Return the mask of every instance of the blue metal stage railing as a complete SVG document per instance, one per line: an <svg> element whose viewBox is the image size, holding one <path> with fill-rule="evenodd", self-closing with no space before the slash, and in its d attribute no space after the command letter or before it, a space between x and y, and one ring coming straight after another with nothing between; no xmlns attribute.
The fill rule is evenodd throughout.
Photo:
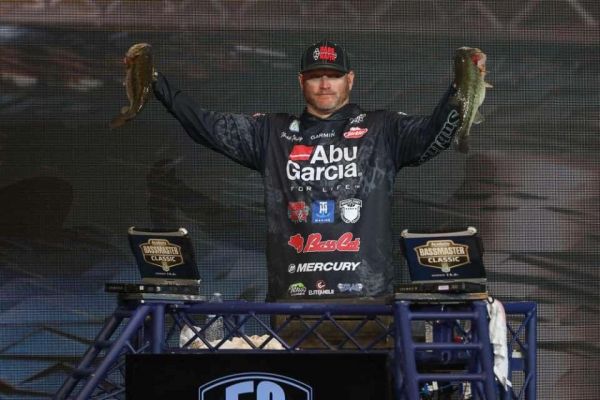
<svg viewBox="0 0 600 400"><path fill-rule="evenodd" d="M394 393L396 399L420 400L421 385L431 382L462 385L467 382L472 389L472 399L536 400L536 341L537 305L531 302L504 303L507 316L509 367L509 380L517 373L522 374L521 383L505 391L495 380L493 373L493 353L489 338L486 302L477 300L454 304L422 304L400 300L384 305L296 303L254 303L237 301L216 303L164 300L121 300L115 311L108 319L90 347L56 394L54 399L123 399L125 395L124 371L126 354L150 353L217 352L230 338L241 337L253 350L263 350L270 340L280 342L283 351L292 352L303 351L303 346L311 339L311 351L317 349L366 352L387 351L393 354ZM218 318L224 322L224 338L217 343L210 342L203 337L203 330L216 323ZM415 341L415 321L423 321L431 326L434 340ZM337 341L333 342L319 331L326 324L338 331ZM187 325L194 334L181 348L179 333ZM266 340L259 344L250 339L251 331L260 332ZM296 334L292 340L285 335L287 327L295 323ZM345 316L354 316L356 323L349 328L344 323ZM274 326L271 321L274 314L284 317ZM366 342L361 332L369 325L369 338ZM442 366L443 372L438 372L430 366ZM393 316L394 324L388 323Z"/></svg>

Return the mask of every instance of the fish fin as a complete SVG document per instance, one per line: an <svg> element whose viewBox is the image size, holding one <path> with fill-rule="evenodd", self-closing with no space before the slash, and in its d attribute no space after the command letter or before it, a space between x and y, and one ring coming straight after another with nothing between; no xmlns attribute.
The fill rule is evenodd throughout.
<svg viewBox="0 0 600 400"><path fill-rule="evenodd" d="M128 110L129 112L130 107L128 106L123 106L120 111L122 115L123 114L127 113Z"/></svg>
<svg viewBox="0 0 600 400"><path fill-rule="evenodd" d="M120 127L124 125L127 121L127 120L122 113L111 120L109 124L110 129L115 129Z"/></svg>
<svg viewBox="0 0 600 400"><path fill-rule="evenodd" d="M485 82L484 83L485 87L488 88L493 88L493 85L489 84L491 83Z"/></svg>
<svg viewBox="0 0 600 400"><path fill-rule="evenodd" d="M484 118L482 114L478 111L475 114L473 122L473 124L479 124L483 122L484 120Z"/></svg>

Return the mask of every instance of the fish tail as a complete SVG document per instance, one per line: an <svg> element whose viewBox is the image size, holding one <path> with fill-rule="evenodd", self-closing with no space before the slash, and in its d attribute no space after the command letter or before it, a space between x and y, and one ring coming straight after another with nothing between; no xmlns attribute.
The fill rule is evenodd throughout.
<svg viewBox="0 0 600 400"><path fill-rule="evenodd" d="M119 114L119 115L112 119L109 124L110 129L115 129L120 127L124 125L128 120L127 115L125 114Z"/></svg>

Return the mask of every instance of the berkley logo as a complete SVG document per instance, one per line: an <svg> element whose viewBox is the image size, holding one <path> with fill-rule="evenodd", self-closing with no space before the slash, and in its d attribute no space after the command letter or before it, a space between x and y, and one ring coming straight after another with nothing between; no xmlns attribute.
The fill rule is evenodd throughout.
<svg viewBox="0 0 600 400"><path fill-rule="evenodd" d="M353 234L350 232L346 232L340 236L340 238L336 240L322 240L322 235L319 233L311 233L306 240L306 244L303 236L300 233L290 237L288 244L292 247L299 253L322 252L332 252L336 251L343 252L358 252L360 249L360 238L353 239Z"/></svg>
<svg viewBox="0 0 600 400"><path fill-rule="evenodd" d="M357 139L361 138L368 132L368 128L352 127L349 130L343 133L344 138L349 139Z"/></svg>
<svg viewBox="0 0 600 400"><path fill-rule="evenodd" d="M454 243L452 240L433 240L428 242L424 245L415 247L415 251L420 264L426 266L440 269L445 273L450 272L452 268L467 264L470 262L469 254L467 245L459 244Z"/></svg>
<svg viewBox="0 0 600 400"><path fill-rule="evenodd" d="M211 381L199 387L198 392L198 400L259 400L270 399L277 400L281 399L300 400L313 400L312 387L300 381L286 376L260 372L248 372L229 375Z"/></svg>
<svg viewBox="0 0 600 400"><path fill-rule="evenodd" d="M174 267L183 264L183 257L181 253L181 247L171 243L167 240L163 239L149 239L148 242L140 244L140 247L145 261L150 264L155 265L163 269L163 271L167 272Z"/></svg>

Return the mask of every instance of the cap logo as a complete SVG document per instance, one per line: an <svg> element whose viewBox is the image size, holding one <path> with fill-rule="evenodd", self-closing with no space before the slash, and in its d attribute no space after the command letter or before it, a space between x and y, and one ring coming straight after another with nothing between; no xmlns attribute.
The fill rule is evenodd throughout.
<svg viewBox="0 0 600 400"><path fill-rule="evenodd" d="M320 53L320 49L317 47L316 47L313 52L313 58L315 61L319 59Z"/></svg>
<svg viewBox="0 0 600 400"><path fill-rule="evenodd" d="M313 53L313 58L316 60L320 59L321 60L329 61L330 62L334 62L337 58L337 54L334 47L326 46L319 46L321 47L315 49Z"/></svg>

